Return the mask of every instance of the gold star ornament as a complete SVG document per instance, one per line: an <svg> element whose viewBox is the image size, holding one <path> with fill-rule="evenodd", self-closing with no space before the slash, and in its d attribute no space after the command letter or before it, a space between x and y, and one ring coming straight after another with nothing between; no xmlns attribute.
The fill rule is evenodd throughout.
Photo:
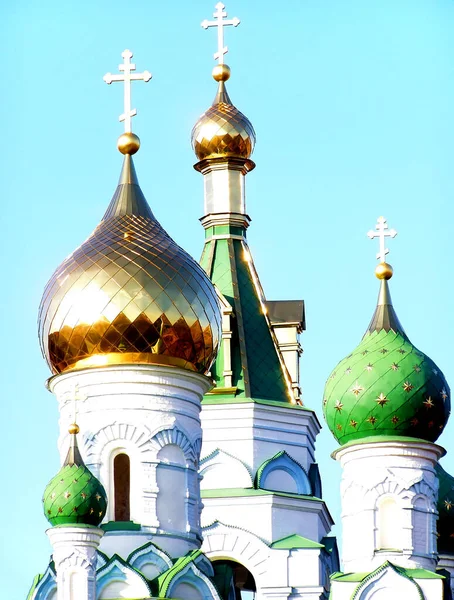
<svg viewBox="0 0 454 600"><path fill-rule="evenodd" d="M378 404L382 407L386 405L389 401L386 395L382 393L380 393L376 400L377 404Z"/></svg>
<svg viewBox="0 0 454 600"><path fill-rule="evenodd" d="M364 388L360 385L359 386L358 380L355 384L355 386L350 390L357 396L362 392Z"/></svg>
<svg viewBox="0 0 454 600"><path fill-rule="evenodd" d="M341 412L343 407L343 403L341 401L337 400L336 401L335 406L334 408L339 412Z"/></svg>
<svg viewBox="0 0 454 600"><path fill-rule="evenodd" d="M426 407L428 409L432 408L434 405L434 403L431 397L429 396L423 403Z"/></svg>

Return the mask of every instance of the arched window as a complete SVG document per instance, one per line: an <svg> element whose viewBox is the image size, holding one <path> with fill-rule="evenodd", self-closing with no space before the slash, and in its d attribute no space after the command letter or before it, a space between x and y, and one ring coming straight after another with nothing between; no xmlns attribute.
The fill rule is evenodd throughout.
<svg viewBox="0 0 454 600"><path fill-rule="evenodd" d="M256 586L254 578L250 571L241 564L234 561L226 560L215 560L212 562L215 574L214 579L217 588L220 592L221 597L230 600L254 600L256 593Z"/></svg>
<svg viewBox="0 0 454 600"><path fill-rule="evenodd" d="M115 511L114 515L115 521L130 521L130 460L128 454L120 453L114 459L114 501Z"/></svg>
<svg viewBox="0 0 454 600"><path fill-rule="evenodd" d="M381 550L387 549L398 550L402 550L401 528L402 530L401 517L401 510L394 498L390 497L387 497L378 502L378 517L377 521L378 531L378 549Z"/></svg>

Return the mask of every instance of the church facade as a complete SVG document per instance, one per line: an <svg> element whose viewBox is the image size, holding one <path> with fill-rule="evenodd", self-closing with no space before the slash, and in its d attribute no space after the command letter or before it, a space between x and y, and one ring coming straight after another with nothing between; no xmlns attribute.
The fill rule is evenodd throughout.
<svg viewBox="0 0 454 600"><path fill-rule="evenodd" d="M212 70L217 89L213 103L193 126L192 143L204 187L204 248L198 264L162 228L140 187L132 157L140 148L140 140L132 131L131 80L150 81L150 72L136 73L131 52L125 49L119 75L106 74L105 83L121 82L125 86L124 131L117 145L124 158L119 183L98 227L57 269L46 286L39 312L39 334L42 351L52 374L46 385L59 404L61 469L45 488L42 507L51 527L47 531L53 552L50 563L34 579L27 600L87 600L169 598L192 600L234 600L251 597L278 600L359 600L393 598L435 600L452 598L450 573L454 573L454 481L437 463L445 451L435 443L449 418L451 390L435 363L412 345L392 306L388 284L393 270L386 261L385 238L390 232L383 218L371 236L380 237L379 298L373 318L360 345L336 367L326 383L322 414L340 445L334 456L342 465L342 565L332 532L333 520L323 499L321 478L315 458L315 440L321 426L315 411L303 405L299 380L300 336L305 328L304 301L267 301L247 241L246 176L255 166L251 158L256 140L252 124L232 103L225 87L231 71L224 61L223 27L239 25L218 3L213 21L203 21L203 28L218 27L218 65Z"/></svg>

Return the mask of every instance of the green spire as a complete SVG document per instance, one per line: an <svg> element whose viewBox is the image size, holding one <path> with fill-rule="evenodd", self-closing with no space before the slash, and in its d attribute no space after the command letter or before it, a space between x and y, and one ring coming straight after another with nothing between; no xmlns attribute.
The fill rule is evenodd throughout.
<svg viewBox="0 0 454 600"><path fill-rule="evenodd" d="M442 372L431 359L413 345L403 330L392 304L387 281L392 275L392 268L384 262L375 271L381 282L378 303L369 326L359 346L338 364L328 379L324 391L323 410L326 422L334 436L341 444L371 436L403 436L435 441L444 429L450 413L450 390Z"/></svg>
<svg viewBox="0 0 454 600"><path fill-rule="evenodd" d="M66 459L62 467L55 477L51 480L44 491L43 504L45 516L52 525L68 525L81 524L97 526L105 516L107 505L107 495L102 485L85 465L80 454L77 443L76 435L79 430L76 424L70 427L71 440Z"/></svg>
<svg viewBox="0 0 454 600"><path fill-rule="evenodd" d="M229 225L209 227L207 234L212 236L205 245L200 264L234 310L231 320L232 334L231 344L232 366L232 389L225 394L237 397L269 400L288 403L293 401L287 379L287 372L279 353L276 341L266 314L262 289L245 239L245 228ZM223 350L222 345L220 352L211 370L211 375L216 383L217 391L221 392L225 387Z"/></svg>
<svg viewBox="0 0 454 600"><path fill-rule="evenodd" d="M370 334L384 330L387 332L392 331L400 334L407 339L407 337L394 309L391 299L388 282L386 279L382 279L380 283L380 289L376 308L364 337L366 337Z"/></svg>

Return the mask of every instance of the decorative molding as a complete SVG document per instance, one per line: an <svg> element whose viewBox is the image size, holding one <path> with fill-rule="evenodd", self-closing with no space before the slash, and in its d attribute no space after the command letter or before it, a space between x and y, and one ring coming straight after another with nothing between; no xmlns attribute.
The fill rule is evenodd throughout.
<svg viewBox="0 0 454 600"><path fill-rule="evenodd" d="M200 600L209 600L210 598L214 600L222 600L212 581L191 561L182 571L176 574L173 580L169 584L165 596L169 598L176 597L175 591L178 586L186 584L196 587L197 591L200 592Z"/></svg>
<svg viewBox="0 0 454 600"><path fill-rule="evenodd" d="M53 592L57 590L56 574L52 568L52 562L47 568L44 574L37 585L34 592L30 598L30 600L47 600Z"/></svg>
<svg viewBox="0 0 454 600"><path fill-rule="evenodd" d="M105 445L116 440L128 441L133 443L142 454L149 449L148 444L150 440L151 434L150 430L144 426L139 426L129 423L115 421L114 423L108 424L99 429L96 433L88 434L84 441L84 448L88 463L92 463L97 462L96 458L100 456Z"/></svg>
<svg viewBox="0 0 454 600"><path fill-rule="evenodd" d="M388 592L392 598L397 597L407 600L425 600L421 589L415 581L403 573L394 566L390 562L386 561L383 565L365 577L356 588L352 596L352 600L370 600L380 591Z"/></svg>
<svg viewBox="0 0 454 600"><path fill-rule="evenodd" d="M262 578L268 571L268 562L271 551L268 545L260 538L254 534L238 527L227 525L217 521L212 524L203 528L203 544L201 550L211 561L220 558L233 560L242 564L250 571L258 585Z"/></svg>
<svg viewBox="0 0 454 600"><path fill-rule="evenodd" d="M140 571L144 564L151 563L162 573L173 566L173 563L169 555L151 542L147 542L147 543L133 551L128 557L126 562L130 564L134 568Z"/></svg>
<svg viewBox="0 0 454 600"><path fill-rule="evenodd" d="M87 556L77 550L73 550L70 554L65 557L62 561L60 561L57 567L57 572L66 570L74 567L85 570L88 574L89 573L95 570L95 565L91 563L91 561L87 559Z"/></svg>
<svg viewBox="0 0 454 600"><path fill-rule="evenodd" d="M204 485L202 480L202 489L213 489L217 488L221 489L227 487L239 487L248 488L253 486L253 481L251 473L247 465L239 459L231 454L217 448L200 461L200 476L203 477L210 471L219 470L219 485Z"/></svg>
<svg viewBox="0 0 454 600"><path fill-rule="evenodd" d="M127 587L134 587L132 592L124 597L149 597L152 593L145 577L136 569L129 565L118 555L114 554L106 565L105 565L98 570L96 580L97 597L101 599L103 590L114 581L123 581Z"/></svg>
<svg viewBox="0 0 454 600"><path fill-rule="evenodd" d="M290 475L295 483L296 487L296 493L306 495L312 495L312 487L307 474L301 464L294 459L285 451L280 451L268 460L264 461L257 471L255 479L255 487L263 489L272 489L266 487L267 478L274 472L283 471ZM276 490L273 488L274 491L289 491L293 492L293 490Z"/></svg>
<svg viewBox="0 0 454 600"><path fill-rule="evenodd" d="M193 464L197 464L199 455L194 445L190 441L186 434L182 430L175 426L174 427L161 430L152 437L150 441L150 444L155 447L158 451L165 446L171 444L179 446L185 455L186 460L190 460ZM199 446L199 437L196 441L198 448Z"/></svg>

